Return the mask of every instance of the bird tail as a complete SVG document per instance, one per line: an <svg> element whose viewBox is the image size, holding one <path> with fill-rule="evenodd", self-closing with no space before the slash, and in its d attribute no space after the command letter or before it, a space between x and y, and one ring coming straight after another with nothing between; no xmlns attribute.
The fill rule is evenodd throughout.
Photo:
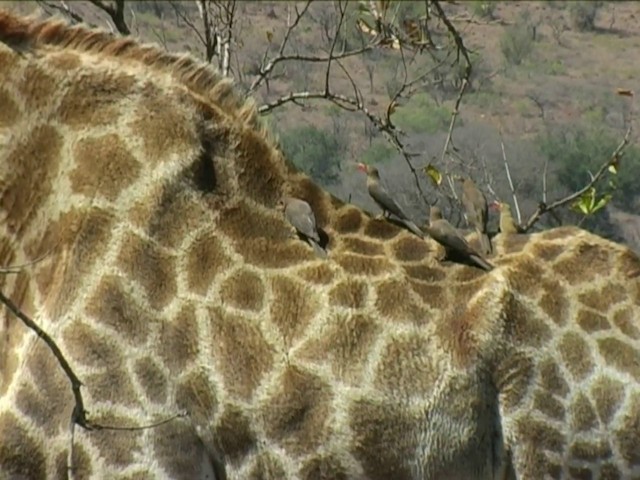
<svg viewBox="0 0 640 480"><path fill-rule="evenodd" d="M402 221L407 228L415 234L421 238L424 238L424 234L412 221L408 220L402 220Z"/></svg>
<svg viewBox="0 0 640 480"><path fill-rule="evenodd" d="M489 271L493 270L494 268L495 267L481 257L476 255L470 255L470 257L477 266L484 270Z"/></svg>
<svg viewBox="0 0 640 480"><path fill-rule="evenodd" d="M486 232L482 232L478 231L479 238L481 246L482 249L484 254L487 255L492 253L492 245L490 240Z"/></svg>
<svg viewBox="0 0 640 480"><path fill-rule="evenodd" d="M323 258L327 258L328 254L326 250L319 245L316 241L310 238L308 240L310 244L313 248L315 252L319 257Z"/></svg>

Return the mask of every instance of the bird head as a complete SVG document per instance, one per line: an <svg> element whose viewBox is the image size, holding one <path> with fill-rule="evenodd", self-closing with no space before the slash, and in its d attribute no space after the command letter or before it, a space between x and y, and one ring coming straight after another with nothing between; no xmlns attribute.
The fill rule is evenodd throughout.
<svg viewBox="0 0 640 480"><path fill-rule="evenodd" d="M490 208L497 211L501 211L502 210L502 206L503 204L497 200L494 201L489 204L489 206Z"/></svg>
<svg viewBox="0 0 640 480"><path fill-rule="evenodd" d="M432 222L443 219L442 214L442 213L439 207L434 206L430 206L430 222Z"/></svg>
<svg viewBox="0 0 640 480"><path fill-rule="evenodd" d="M279 199L276 205L276 210L280 211L284 211L286 206L287 201L286 197L283 197Z"/></svg>
<svg viewBox="0 0 640 480"><path fill-rule="evenodd" d="M379 179L379 172L377 168L373 166L364 164L365 163L358 163L357 166L358 170L365 172L370 177L374 178Z"/></svg>

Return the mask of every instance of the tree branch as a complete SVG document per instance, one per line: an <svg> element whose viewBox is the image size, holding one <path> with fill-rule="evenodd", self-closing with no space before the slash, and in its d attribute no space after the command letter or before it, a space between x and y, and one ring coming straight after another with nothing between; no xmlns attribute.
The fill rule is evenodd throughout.
<svg viewBox="0 0 640 480"><path fill-rule="evenodd" d="M111 18L117 30L123 35L130 35L130 31L124 19L124 10L125 0L115 0L115 5L106 4L99 0L88 0L93 4L108 14Z"/></svg>
<svg viewBox="0 0 640 480"><path fill-rule="evenodd" d="M575 200L581 196L597 183L597 182L605 173L609 167L616 164L621 159L628 144L632 130L631 124L627 130L623 139L606 162L604 162L588 183L582 188L571 194L548 205L542 201L538 206L536 210L527 221L523 228L526 233L540 218L544 214Z"/></svg>

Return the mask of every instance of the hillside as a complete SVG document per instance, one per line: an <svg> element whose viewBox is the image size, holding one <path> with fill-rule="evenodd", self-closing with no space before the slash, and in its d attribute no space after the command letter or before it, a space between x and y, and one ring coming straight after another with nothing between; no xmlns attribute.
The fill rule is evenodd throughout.
<svg viewBox="0 0 640 480"><path fill-rule="evenodd" d="M506 178L500 141L502 137L523 216L527 217L541 200L542 174L548 159L547 195L550 201L567 193L591 172L595 161L592 157L581 163L580 155L600 155L600 164L610 152L609 144L594 137L593 149L584 143L574 147L572 165L564 164L564 150L552 154L557 145L549 141L543 149L541 138L580 127L587 140L595 132L616 143L621 140L633 110L632 99L616 95L616 88L635 89L640 73L640 2L598 2L593 23L581 26L586 2L442 2L442 7L472 53L473 71L470 87L461 102L459 120L453 136L460 160L442 158L449 120L460 86L450 57L444 66L415 84L410 94L400 99L392 119L407 133L402 139L407 151L420 153L410 160L416 169L432 162L443 172L461 171L474 177L490 198L513 199ZM377 212L364 189L364 178L353 166L360 160L379 164L387 183L419 223L427 217L427 209L416 188L414 178L406 162L377 131L362 112L347 112L322 99L296 104L286 103L266 116L267 122L279 135L283 147L295 161L338 196ZM235 6L230 73L247 89L254 83L263 58L274 58L295 13L293 7L304 8L304 2L237 2ZM385 47L340 61L352 80L334 62L330 75L332 92L353 97L352 79L362 96L362 102L375 116L383 116L405 73L400 52ZM201 18L194 2L150 2L128 2L124 17L134 35L163 44L170 51L188 51L203 56L202 42L185 19L197 27ZM640 251L640 189L634 191L633 173L640 172L640 155L629 154L621 164L620 183L610 206L582 225L615 239L624 241ZM313 2L291 35L285 52L290 55L321 56L329 51L337 18L335 2ZM262 83L253 94L264 104L294 92L323 90L327 74L326 63L290 61L278 64L271 73L269 83ZM349 2L340 40L350 50L366 41L355 25L361 13L356 2ZM66 2L83 21L104 27L110 17L89 2ZM404 53L409 77L430 69L435 61L429 53ZM556 220L545 217L541 225L583 222L583 218L563 208ZM422 173L419 180L430 202L447 194L444 184L438 191ZM398 16L418 15L425 2L403 2L396 12ZM4 2L5 7L32 13L35 2ZM441 44L447 39L442 25L435 25L434 33ZM45 11L53 14L52 3L46 1ZM637 143L637 133L631 133L631 144Z"/></svg>

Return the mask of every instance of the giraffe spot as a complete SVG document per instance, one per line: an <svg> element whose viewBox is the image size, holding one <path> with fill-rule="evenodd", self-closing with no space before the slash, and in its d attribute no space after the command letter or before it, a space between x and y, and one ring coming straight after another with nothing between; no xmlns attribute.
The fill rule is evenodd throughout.
<svg viewBox="0 0 640 480"><path fill-rule="evenodd" d="M398 322L411 322L420 325L424 325L430 321L429 312L423 307L417 303L412 293L410 286L407 282L396 280L388 280L378 284L376 291L377 296L375 305L379 315L389 321Z"/></svg>
<svg viewBox="0 0 640 480"><path fill-rule="evenodd" d="M238 173L238 187L243 194L259 203L267 205L275 203L279 197L284 183L284 177L280 171L282 158L274 148L263 138L259 132L249 129L243 129L236 139L237 143L234 148L235 160L235 169ZM317 206L319 202L310 197L325 195L318 187L308 183L304 196L311 205ZM317 212L317 219L320 226L324 225L324 216L321 212Z"/></svg>
<svg viewBox="0 0 640 480"><path fill-rule="evenodd" d="M187 280L190 290L201 295L205 295L210 287L216 275L226 271L230 267L232 263L231 259L224 250L224 246L222 242L215 233L207 232L196 239L191 245L186 253L187 259Z"/></svg>
<svg viewBox="0 0 640 480"><path fill-rule="evenodd" d="M351 453L359 460L367 478L373 480L404 479L413 478L409 460L415 457L416 447L416 439L406 433L415 429L415 419L409 418L397 405L377 403L367 399L360 399L353 402L348 411L352 433L352 440L350 446Z"/></svg>
<svg viewBox="0 0 640 480"><path fill-rule="evenodd" d="M41 444L40 439L44 439L44 437L37 437L38 439L25 428L21 424L13 414L9 412L2 412L0 415L0 454L2 461L2 472L9 475L9 478L47 478L45 451L45 446Z"/></svg>
<svg viewBox="0 0 640 480"><path fill-rule="evenodd" d="M151 434L153 450L150 457L154 459L164 471L169 479L188 479L223 478L216 469L216 459L209 447L198 435L197 430L191 422L182 420L176 420L154 428ZM213 470L213 476L210 475Z"/></svg>
<svg viewBox="0 0 640 480"><path fill-rule="evenodd" d="M381 240L388 240L393 238L396 236L402 231L400 227L387 220L377 219L369 219L365 225L364 234L370 237Z"/></svg>
<svg viewBox="0 0 640 480"><path fill-rule="evenodd" d="M376 372L375 382L376 388L393 396L394 392L403 392L403 395L424 398L432 394L440 372L429 360L428 356L434 349L434 343L423 337L410 334L408 335L398 335L390 339L382 353Z"/></svg>
<svg viewBox="0 0 640 480"><path fill-rule="evenodd" d="M355 233L359 230L364 220L362 211L354 207L346 206L337 212L334 221L332 222L332 226L336 232L336 233L341 234Z"/></svg>
<svg viewBox="0 0 640 480"><path fill-rule="evenodd" d="M125 468L134 463L144 454L141 443L142 437L146 430L129 430L125 431L119 430L102 429L91 432L90 441L91 445L97 450L97 455L111 468L116 467ZM123 427L134 427L139 426L144 421L141 417L138 421L134 418L121 415L108 410L97 410L91 414L92 421L100 425Z"/></svg>
<svg viewBox="0 0 640 480"><path fill-rule="evenodd" d="M82 139L77 142L73 151L76 167L70 172L69 177L73 191L90 197L94 195L103 197L111 201L116 201L121 192L132 185L137 181L141 171L141 166L128 149L121 138L115 134L107 134L100 137Z"/></svg>
<svg viewBox="0 0 640 480"><path fill-rule="evenodd" d="M513 290L530 297L536 297L542 286L540 279L544 277L544 271L540 263L526 256L522 256L514 266L505 270L509 284Z"/></svg>
<svg viewBox="0 0 640 480"><path fill-rule="evenodd" d="M196 231L205 224L211 222L211 212L201 200L200 192L195 192L193 186L183 171L169 179L159 181L157 185L153 186L151 192L143 197L139 198L129 212L129 217L134 225L145 231L150 239L165 247L178 249L184 240L191 232ZM186 170L195 166L189 165Z"/></svg>
<svg viewBox="0 0 640 480"><path fill-rule="evenodd" d="M626 307L614 313L613 322L623 334L633 340L640 339L640 329L635 324L635 319L633 310L629 307Z"/></svg>
<svg viewBox="0 0 640 480"><path fill-rule="evenodd" d="M450 277L450 281L457 282L463 283L470 282L486 277L486 273L484 270L466 265L460 264L456 262L451 262L452 270Z"/></svg>
<svg viewBox="0 0 640 480"><path fill-rule="evenodd" d="M188 412L197 424L209 424L211 419L218 409L217 390L216 385L211 382L206 370L201 369L192 371L179 381L176 386L175 400L177 407Z"/></svg>
<svg viewBox="0 0 640 480"><path fill-rule="evenodd" d="M534 418L528 417L521 417L515 420L515 428L516 434L515 438L526 439L527 444L535 445L540 450L547 450L561 455L564 451L565 445L564 435L550 424Z"/></svg>
<svg viewBox="0 0 640 480"><path fill-rule="evenodd" d="M73 444L73 456L71 460L74 478L90 478L93 471L92 464L92 460L90 455L82 444L79 442ZM68 468L69 466L68 449L60 451L55 460L55 468L56 474L55 478L62 479L68 478L69 472Z"/></svg>
<svg viewBox="0 0 640 480"><path fill-rule="evenodd" d="M295 455L311 453L327 441L327 426L330 416L330 409L331 393L329 387L318 377L295 366L289 366L284 370L271 389L261 409L264 420L264 427L268 436L282 445L285 450L290 451Z"/></svg>
<svg viewBox="0 0 640 480"><path fill-rule="evenodd" d="M50 52L46 59L47 65L52 68L60 70L66 73L72 70L78 69L83 65L79 54L75 52L65 51L59 51L57 52Z"/></svg>
<svg viewBox="0 0 640 480"><path fill-rule="evenodd" d="M326 333L321 336L313 337L296 354L303 358L318 362L329 361L334 375L338 376L343 381L356 385L361 383L365 368L368 361L371 348L380 333L380 326L368 316L357 314L348 314L335 316L329 321Z"/></svg>
<svg viewBox="0 0 640 480"><path fill-rule="evenodd" d="M538 380L541 387L553 394L562 398L565 398L569 392L569 388L565 379L562 374L558 365L552 358L547 357L539 363L539 369L540 372Z"/></svg>
<svg viewBox="0 0 640 480"><path fill-rule="evenodd" d="M172 320L160 323L159 336L157 343L157 350L165 365L173 375L180 373L186 369L186 367L194 362L199 350L199 340L197 320L195 310L192 305L186 304Z"/></svg>
<svg viewBox="0 0 640 480"><path fill-rule="evenodd" d="M306 281L315 285L328 285L334 281L334 272L332 268L325 264L317 264L300 269L296 272L298 276Z"/></svg>
<svg viewBox="0 0 640 480"><path fill-rule="evenodd" d="M600 312L606 312L615 304L625 301L627 297L624 287L618 284L608 283L601 287L578 295L579 301L584 305Z"/></svg>
<svg viewBox="0 0 640 480"><path fill-rule="evenodd" d="M148 357L143 357L136 360L134 365L134 369L138 382L142 387L146 395L148 400L154 403L161 404L165 403L167 398L167 377L154 360Z"/></svg>
<svg viewBox="0 0 640 480"><path fill-rule="evenodd" d="M224 208L220 211L219 218L216 220L217 226L223 234L229 236L234 239L241 239L247 241L259 239L264 239L268 240L274 244L282 242L291 238L291 227L282 215L276 215L274 211L266 211L261 207L249 204L246 200L242 200L235 204Z"/></svg>
<svg viewBox="0 0 640 480"><path fill-rule="evenodd" d="M605 316L602 315L591 310L581 309L577 315L576 322L585 332L590 333L611 329L611 325Z"/></svg>
<svg viewBox="0 0 640 480"><path fill-rule="evenodd" d="M272 278L270 283L272 295L272 299L270 303L270 317L273 323L277 326L287 348L291 347L293 342L301 336L318 310L318 300L314 291L305 285L283 276L277 276Z"/></svg>
<svg viewBox="0 0 640 480"><path fill-rule="evenodd" d="M636 392L630 400L626 409L625 415L621 416L621 420L616 432L616 441L620 454L624 460L628 463L629 467L636 467L640 465L640 450L638 447L638 439L640 439L640 396Z"/></svg>
<svg viewBox="0 0 640 480"><path fill-rule="evenodd" d="M51 414L47 417L40 413L41 422L47 432L53 433L57 432L61 425L68 425L69 406L73 403L72 394L68 378L61 369L52 352L44 343L38 339L31 349L28 357L23 360L25 363L32 380L34 389L47 404L47 408ZM73 364L67 355L67 351L63 349L63 356ZM31 403L26 407L35 405ZM28 389L24 392L28 395Z"/></svg>
<svg viewBox="0 0 640 480"><path fill-rule="evenodd" d="M308 288L305 284L301 284L289 278L281 276L275 277L271 280L272 301L270 303L270 318L277 327L286 348L290 348L297 339L302 335L317 311L318 299L313 291Z"/></svg>
<svg viewBox="0 0 640 480"><path fill-rule="evenodd" d="M338 458L328 455L322 455L314 457L302 465L299 475L302 480L323 480L327 479L338 480L348 480L350 477Z"/></svg>
<svg viewBox="0 0 640 480"><path fill-rule="evenodd" d="M333 254L334 261L340 265L345 270L347 274L356 275L362 275L371 277L385 275L383 274L392 272L394 267L387 258L381 257L372 258L354 254L345 253Z"/></svg>
<svg viewBox="0 0 640 480"><path fill-rule="evenodd" d="M571 249L570 254L562 257L556 263L551 266L553 270L570 284L575 285L594 282L598 275L603 275L613 270L612 269L610 250L601 245L588 243L583 241L576 247Z"/></svg>
<svg viewBox="0 0 640 480"><path fill-rule="evenodd" d="M623 248L622 252L618 258L618 268L617 270L622 272L628 279L637 279L640 275L640 257L634 252L627 248Z"/></svg>
<svg viewBox="0 0 640 480"><path fill-rule="evenodd" d="M105 365L103 371L86 375L83 379L84 383L91 392L93 399L98 402L109 402L121 405L133 407L139 407L142 400L136 392L132 383L130 374L128 369L124 366L113 367Z"/></svg>
<svg viewBox="0 0 640 480"><path fill-rule="evenodd" d="M539 302L540 307L550 318L557 326L564 326L567 322L567 318L569 317L570 307L567 294L564 287L558 281L545 279L541 281L544 292Z"/></svg>
<svg viewBox="0 0 640 480"><path fill-rule="evenodd" d="M449 297L446 290L441 284L431 283L427 283L412 281L408 281L409 285L415 293L419 296L421 301L426 305L437 311L444 310L449 304Z"/></svg>
<svg viewBox="0 0 640 480"><path fill-rule="evenodd" d="M52 105L57 98L56 91L60 83L55 78L50 75L39 65L35 62L29 62L23 69L21 81L15 83L20 94L20 98L24 100L24 107L26 111L34 111L49 112Z"/></svg>
<svg viewBox="0 0 640 480"><path fill-rule="evenodd" d="M392 244L392 251L398 261L405 262L423 260L428 254L430 250L428 244L423 240L416 237L409 237L403 236Z"/></svg>
<svg viewBox="0 0 640 480"><path fill-rule="evenodd" d="M118 262L122 271L132 279L140 284L146 293L146 298L152 308L159 310L166 306L175 296L177 292L174 261L171 255L164 252L150 241L140 238L133 234L127 234L123 242L118 258Z"/></svg>
<svg viewBox="0 0 640 480"><path fill-rule="evenodd" d="M610 377L601 376L594 381L591 387L591 396L594 402L600 421L605 425L609 424L620 407L623 401L624 393L624 385L619 381Z"/></svg>
<svg viewBox="0 0 640 480"><path fill-rule="evenodd" d="M281 269L311 261L316 261L317 257L310 246L306 242L296 239L290 239L287 241L275 241L264 238L249 240L233 239L233 246L236 252L241 255L246 263L261 268Z"/></svg>
<svg viewBox="0 0 640 480"><path fill-rule="evenodd" d="M25 383L20 386L15 395L15 402L16 406L27 418L45 431L50 436L55 436L58 432L59 424L52 419L61 420L61 412L56 409L66 406L59 401L51 401L40 393L35 387L28 383Z"/></svg>
<svg viewBox="0 0 640 480"><path fill-rule="evenodd" d="M341 237L342 250L351 253L360 254L366 256L384 255L385 253L383 246L379 243L369 241L354 237L350 237Z"/></svg>
<svg viewBox="0 0 640 480"><path fill-rule="evenodd" d="M575 379L580 380L584 380L592 371L594 367L591 351L585 340L577 332L567 332L560 340L556 346L565 364L565 368L572 374Z"/></svg>
<svg viewBox="0 0 640 480"><path fill-rule="evenodd" d="M552 395L545 391L537 390L534 395L533 404L534 408L541 412L545 415L549 417L563 422L565 418L565 410L561 402Z"/></svg>
<svg viewBox="0 0 640 480"><path fill-rule="evenodd" d="M359 309L365 307L368 296L369 287L367 283L354 279L348 278L333 287L329 293L330 304L353 309Z"/></svg>
<svg viewBox="0 0 640 480"><path fill-rule="evenodd" d="M0 110L0 128L7 127L18 124L21 120L21 110L6 89L0 88L0 104L2 107Z"/></svg>
<svg viewBox="0 0 640 480"><path fill-rule="evenodd" d="M111 369L120 366L124 363L124 359L122 355L122 346L117 338L109 337L96 331L93 327L78 320L74 320L67 325L62 332L62 336L66 350L73 360L82 365L94 368L106 368Z"/></svg>
<svg viewBox="0 0 640 480"><path fill-rule="evenodd" d="M119 116L119 109L121 102L131 102L135 77L131 75L117 73L113 70L109 71L89 72L83 70L81 74L76 74L66 93L59 104L56 116L62 123L74 128L83 128L88 125L97 127L117 123ZM154 115L148 115L149 121Z"/></svg>
<svg viewBox="0 0 640 480"><path fill-rule="evenodd" d="M134 100L134 110L132 118L128 126L131 132L135 132L136 137L141 141L144 150L145 162L153 165L175 156L184 156L192 154L194 148L201 143L196 130L197 124L193 119L194 102L187 92L176 88L161 88L149 82L145 84L139 95ZM128 98L120 94L117 98Z"/></svg>
<svg viewBox="0 0 640 480"><path fill-rule="evenodd" d="M635 378L636 381L640 381L640 353L635 349L626 343L614 338L603 338L597 340L600 353L606 362L619 370L628 374Z"/></svg>
<svg viewBox="0 0 640 480"><path fill-rule="evenodd" d="M446 276L445 272L441 269L434 268L427 265L406 265L402 267L404 271L407 275L413 279L426 282L435 282L442 281Z"/></svg>
<svg viewBox="0 0 640 480"><path fill-rule="evenodd" d="M209 314L211 322L212 342L212 356L217 362L225 382L226 387L230 394L249 400L267 372L272 369L274 350L267 342L258 327L245 318L226 314L219 310L213 308Z"/></svg>
<svg viewBox="0 0 640 480"><path fill-rule="evenodd" d="M576 459L588 461L596 463L602 460L610 459L613 455L611 447L607 441L601 440L588 441L584 440L575 440L569 449L570 456Z"/></svg>
<svg viewBox="0 0 640 480"><path fill-rule="evenodd" d="M535 368L533 360L525 354L514 349L506 355L504 360L497 365L494 374L494 381L499 393L500 403L505 412L510 412L517 408L527 396L534 377Z"/></svg>
<svg viewBox="0 0 640 480"><path fill-rule="evenodd" d="M28 134L23 135L23 140L12 149L8 146L4 146L3 164L12 166L11 172L3 178L3 186L0 195L0 204L6 213L3 223L10 233L18 233L26 228L45 202L51 195L53 189L52 185L53 179L57 176L61 159L62 137L52 126L44 125L33 128Z"/></svg>
<svg viewBox="0 0 640 480"><path fill-rule="evenodd" d="M504 254L515 254L520 252L524 250L526 246L530 243L531 239L531 235L517 234L513 234L509 235L500 235L502 246Z"/></svg>
<svg viewBox="0 0 640 480"><path fill-rule="evenodd" d="M229 404L224 407L223 412L217 423L215 430L215 437L218 441L226 459L232 463L239 462L257 447L257 438L251 427L251 421L243 412L239 407Z"/></svg>
<svg viewBox="0 0 640 480"><path fill-rule="evenodd" d="M128 341L135 345L139 345L145 342L148 337L150 325L154 323L153 317L149 315L147 311L134 302L135 293L125 287L121 279L116 276L109 275L102 279L94 294L87 303L86 310L87 314L92 317L99 323L112 329L114 333L121 336Z"/></svg>
<svg viewBox="0 0 640 480"><path fill-rule="evenodd" d="M541 319L539 315L529 307L527 303L517 300L513 295L509 295L504 305L505 319L504 323L505 333L511 342L517 345L529 346L533 348L540 348L549 343L552 338L552 332L550 327Z"/></svg>
<svg viewBox="0 0 640 480"><path fill-rule="evenodd" d="M589 431L597 427L597 419L595 411L588 397L583 392L578 392L568 408L571 414L571 424L574 429L578 431Z"/></svg>
<svg viewBox="0 0 640 480"><path fill-rule="evenodd" d="M239 309L257 311L261 310L263 305L265 292L262 279L255 273L246 269L242 269L235 272L224 281L220 287L220 294L223 304L228 304Z"/></svg>
<svg viewBox="0 0 640 480"><path fill-rule="evenodd" d="M272 454L267 452L258 454L254 464L247 477L248 480L282 479L286 478L286 474L281 461Z"/></svg>
<svg viewBox="0 0 640 480"><path fill-rule="evenodd" d="M531 243L529 249L532 257L538 260L541 260L545 263L550 263L556 260L560 255L566 251L566 246L541 241Z"/></svg>
<svg viewBox="0 0 640 480"><path fill-rule="evenodd" d="M611 463L603 463L600 467L600 473L599 480L622 480L622 475L620 471L617 466Z"/></svg>

